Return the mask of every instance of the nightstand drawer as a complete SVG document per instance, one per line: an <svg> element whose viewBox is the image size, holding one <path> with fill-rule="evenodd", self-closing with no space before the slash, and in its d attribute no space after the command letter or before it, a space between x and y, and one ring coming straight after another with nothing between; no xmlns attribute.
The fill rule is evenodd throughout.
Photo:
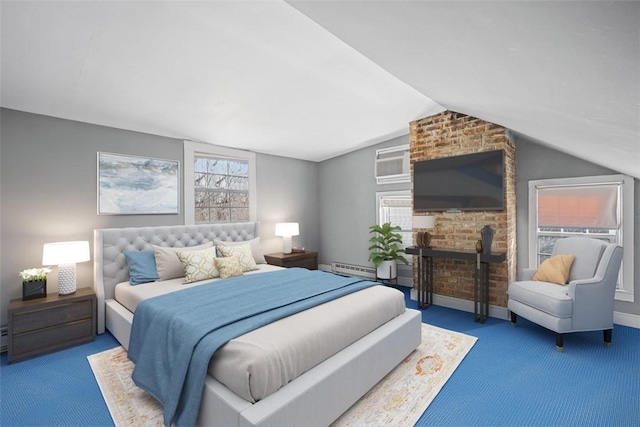
<svg viewBox="0 0 640 427"><path fill-rule="evenodd" d="M290 263L286 263L284 264L288 267L290 266L295 267L299 267L306 268L312 270L317 269L317 260L314 256L313 258L306 258L300 259L287 265L285 264L289 264Z"/></svg>
<svg viewBox="0 0 640 427"><path fill-rule="evenodd" d="M47 353L54 350L71 346L83 342L94 340L94 327L92 317L78 322L69 323L45 329L41 329L13 336L13 344L12 355L14 360L19 360L34 355Z"/></svg>
<svg viewBox="0 0 640 427"><path fill-rule="evenodd" d="M85 319L92 317L94 300L84 300L55 306L50 308L39 308L35 307L33 311L24 311L18 314L13 317L13 333L18 334L39 329L42 329Z"/></svg>

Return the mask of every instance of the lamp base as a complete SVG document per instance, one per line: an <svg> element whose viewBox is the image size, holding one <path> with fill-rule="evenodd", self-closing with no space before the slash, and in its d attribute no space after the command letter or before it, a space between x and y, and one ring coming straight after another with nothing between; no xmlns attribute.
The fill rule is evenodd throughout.
<svg viewBox="0 0 640 427"><path fill-rule="evenodd" d="M292 253L292 236L283 236L283 254L288 254Z"/></svg>
<svg viewBox="0 0 640 427"><path fill-rule="evenodd" d="M418 247L429 247L430 245L431 236L430 236L429 232L423 231L419 231L421 232L417 232L416 238L417 242L416 242Z"/></svg>
<svg viewBox="0 0 640 427"><path fill-rule="evenodd" d="M59 295L67 295L72 294L76 292L76 264L75 263L71 264L63 264L59 265L58 273Z"/></svg>

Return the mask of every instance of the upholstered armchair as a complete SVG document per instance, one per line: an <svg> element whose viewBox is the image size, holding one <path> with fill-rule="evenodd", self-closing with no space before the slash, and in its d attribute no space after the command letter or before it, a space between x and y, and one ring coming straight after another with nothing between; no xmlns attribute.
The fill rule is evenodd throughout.
<svg viewBox="0 0 640 427"><path fill-rule="evenodd" d="M557 240L551 257L537 269L525 269L522 273L522 280L511 283L508 288L508 308L511 313L511 322L515 326L518 315L546 328L556 332L556 349L563 351L563 334L573 332L603 330L605 345L610 345L613 326L614 295L623 252L620 246L591 238L579 237L569 237ZM563 267L566 268L563 285L554 277ZM555 284L544 280L556 280Z"/></svg>

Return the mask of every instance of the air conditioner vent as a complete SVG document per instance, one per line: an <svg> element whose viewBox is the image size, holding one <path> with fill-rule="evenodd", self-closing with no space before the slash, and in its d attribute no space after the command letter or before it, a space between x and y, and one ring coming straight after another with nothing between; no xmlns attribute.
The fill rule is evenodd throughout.
<svg viewBox="0 0 640 427"><path fill-rule="evenodd" d="M375 176L377 184L387 184L407 182L411 181L409 162L410 154L408 145L392 147L376 150L375 171Z"/></svg>

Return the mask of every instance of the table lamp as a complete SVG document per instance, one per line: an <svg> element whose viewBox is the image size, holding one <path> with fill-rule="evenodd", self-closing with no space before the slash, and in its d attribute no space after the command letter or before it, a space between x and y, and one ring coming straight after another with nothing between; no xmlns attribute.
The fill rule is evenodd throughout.
<svg viewBox="0 0 640 427"><path fill-rule="evenodd" d="M427 229L431 229L435 228L435 216L427 215L414 215L412 218L412 225L413 229L423 230ZM419 247L429 247L431 237L428 231L417 231L416 236L416 245Z"/></svg>
<svg viewBox="0 0 640 427"><path fill-rule="evenodd" d="M76 290L76 263L90 260L89 241L70 241L68 242L57 242L44 244L43 251L43 265L58 265L58 274L59 294L64 295L73 294Z"/></svg>
<svg viewBox="0 0 640 427"><path fill-rule="evenodd" d="M275 232L275 236L283 236L283 254L290 254L292 251L292 236L296 236L299 235L299 225L296 221L291 223L276 223Z"/></svg>

